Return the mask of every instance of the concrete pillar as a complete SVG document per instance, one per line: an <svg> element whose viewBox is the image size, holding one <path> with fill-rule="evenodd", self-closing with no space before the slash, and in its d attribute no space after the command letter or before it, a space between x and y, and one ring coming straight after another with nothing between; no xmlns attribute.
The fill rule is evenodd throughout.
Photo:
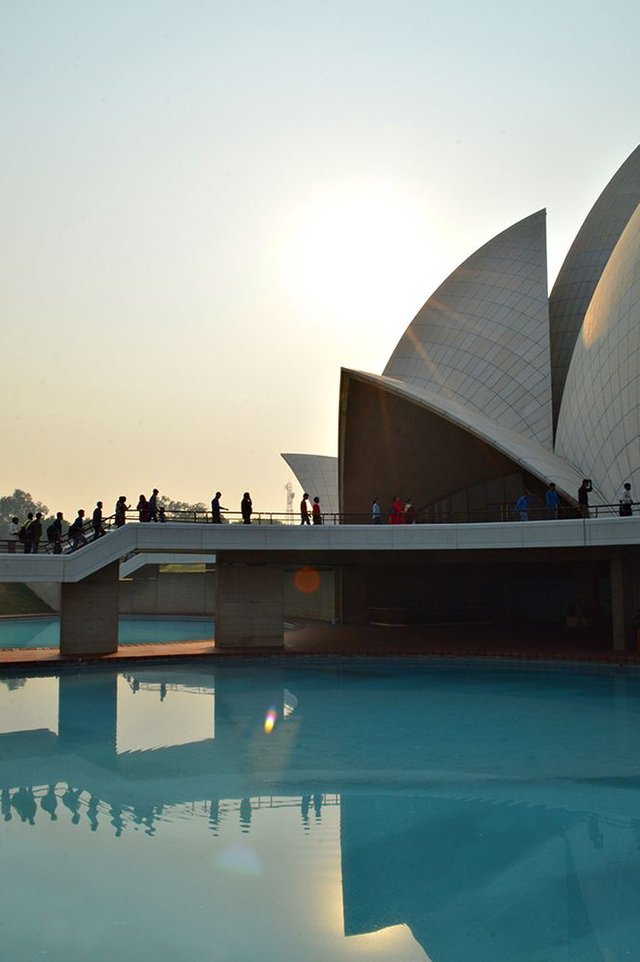
<svg viewBox="0 0 640 962"><path fill-rule="evenodd" d="M220 649L255 647L284 648L284 605L283 568L279 565L255 565L219 563L217 568L215 614L215 647Z"/></svg>
<svg viewBox="0 0 640 962"><path fill-rule="evenodd" d="M118 646L119 582L119 562L115 561L79 583L63 583L61 593L60 620L60 652L64 655L81 656L107 654L116 651Z"/></svg>
<svg viewBox="0 0 640 962"><path fill-rule="evenodd" d="M621 553L611 559L610 567L613 649L619 651L633 647L635 640L635 631L633 623L634 614L632 581L628 563Z"/></svg>

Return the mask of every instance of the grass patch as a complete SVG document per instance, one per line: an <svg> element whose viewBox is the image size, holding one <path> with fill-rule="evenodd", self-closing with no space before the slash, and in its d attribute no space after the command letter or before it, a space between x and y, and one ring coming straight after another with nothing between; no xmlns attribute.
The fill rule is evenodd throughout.
<svg viewBox="0 0 640 962"><path fill-rule="evenodd" d="M0 583L0 614L5 616L49 613L53 610L38 596L24 584L18 583Z"/></svg>

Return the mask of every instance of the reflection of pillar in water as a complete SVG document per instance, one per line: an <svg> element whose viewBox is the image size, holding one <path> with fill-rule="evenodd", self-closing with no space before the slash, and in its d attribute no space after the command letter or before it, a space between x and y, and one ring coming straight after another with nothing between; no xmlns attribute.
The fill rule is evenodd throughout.
<svg viewBox="0 0 640 962"><path fill-rule="evenodd" d="M8 822L12 820L11 805L11 796L8 789L2 789L0 796L0 808L4 821Z"/></svg>
<svg viewBox="0 0 640 962"><path fill-rule="evenodd" d="M243 798L240 803L240 822L241 830L245 835L249 832L251 823L252 811L251 801L250 798Z"/></svg>
<svg viewBox="0 0 640 962"><path fill-rule="evenodd" d="M68 674L62 673L59 679L59 698L58 721L59 737L62 742L69 742L70 747L83 753L84 747L90 744L93 751L115 755L116 747L117 698L117 672L97 670L91 673Z"/></svg>

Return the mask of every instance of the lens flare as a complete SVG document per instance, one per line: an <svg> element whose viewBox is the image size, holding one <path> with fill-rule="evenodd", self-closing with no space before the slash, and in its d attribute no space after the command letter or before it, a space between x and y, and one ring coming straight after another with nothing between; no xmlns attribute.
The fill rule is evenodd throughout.
<svg viewBox="0 0 640 962"><path fill-rule="evenodd" d="M275 707L271 707L267 712L265 717L264 726L264 730L266 734L270 734L273 730L275 726L277 718L277 711Z"/></svg>
<svg viewBox="0 0 640 962"><path fill-rule="evenodd" d="M320 586L320 577L319 573L316 569L309 567L302 567L295 572L294 577L294 586L301 594L312 594L316 592Z"/></svg>

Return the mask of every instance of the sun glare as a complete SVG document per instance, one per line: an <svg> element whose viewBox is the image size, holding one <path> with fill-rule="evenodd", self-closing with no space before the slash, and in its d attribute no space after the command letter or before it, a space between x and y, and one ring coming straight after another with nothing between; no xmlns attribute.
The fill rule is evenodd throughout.
<svg viewBox="0 0 640 962"><path fill-rule="evenodd" d="M306 312L311 312L339 325L346 319L365 315L370 323L389 321L406 321L406 310L412 308L423 293L425 269L428 265L430 248L424 219L409 195L400 188L387 185L363 183L321 190L297 211L290 233L285 267L294 296L303 304Z"/></svg>

